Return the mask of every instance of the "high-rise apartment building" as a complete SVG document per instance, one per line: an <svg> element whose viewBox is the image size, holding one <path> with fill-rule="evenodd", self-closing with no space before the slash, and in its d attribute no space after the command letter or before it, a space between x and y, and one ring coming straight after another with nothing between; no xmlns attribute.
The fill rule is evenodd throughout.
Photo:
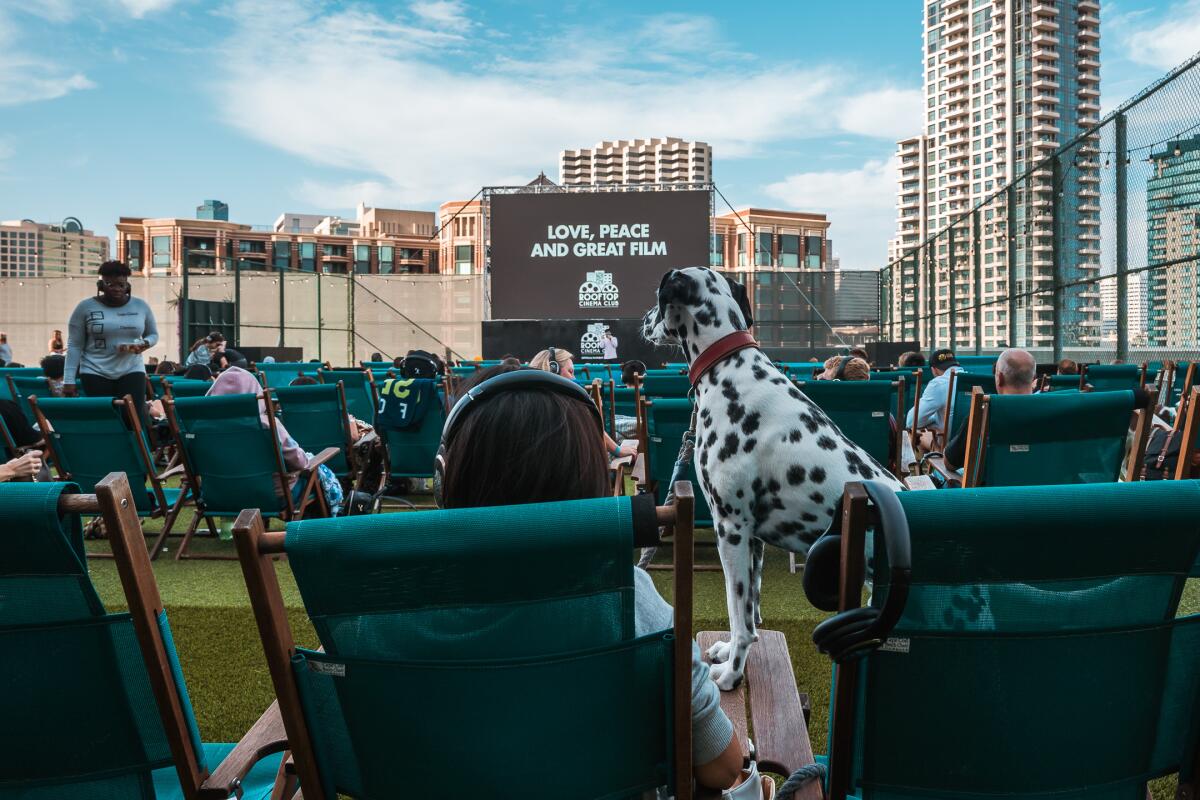
<svg viewBox="0 0 1200 800"><path fill-rule="evenodd" d="M560 156L560 183L564 185L708 183L712 177L712 157L711 146L702 142L691 142L675 137L661 138L603 141L591 148L561 151Z"/></svg>
<svg viewBox="0 0 1200 800"><path fill-rule="evenodd" d="M108 259L109 238L84 229L82 223L74 217L68 217L62 223L54 224L37 223L30 220L0 221L0 277L37 277L46 275L95 273L101 263Z"/></svg>
<svg viewBox="0 0 1200 800"><path fill-rule="evenodd" d="M1148 270L1147 311L1148 341L1150 345L1183 348L1200 347L1200 134L1185 140L1166 142L1149 155L1154 173L1147 179L1147 256L1149 265L1169 264L1162 268Z"/></svg>
<svg viewBox="0 0 1200 800"><path fill-rule="evenodd" d="M923 51L925 131L898 143L897 229L888 251L894 266L890 307L896 336L928 344L974 346L978 321L984 348L1010 344L1009 305L998 301L1012 293L1040 292L1016 302L1015 342L1031 347L1049 347L1054 339L1053 284L1055 252L1050 212L1055 192L1051 168L1041 169L1017 187L1012 221L1003 196L979 209L978 224L962 217L1009 182L1031 170L1056 149L1099 121L1099 0L925 0ZM1073 152L1061 174L1060 278L1069 282L1099 275L1099 168L1095 143L1085 142ZM1086 285L1066 292L1059 320L1066 346L1094 344L1100 335L1099 289ZM1009 236L1014 236L1015 263L1009 265ZM936 243L918 252L914 249L940 232ZM956 328L951 331L951 297Z"/></svg>
<svg viewBox="0 0 1200 800"><path fill-rule="evenodd" d="M1127 275L1126 312L1126 322L1129 345L1141 347L1147 345L1147 293L1146 272L1136 272ZM1119 319L1118 286L1116 278L1112 277L1100 282L1100 299L1102 312L1101 345L1112 345L1118 340L1117 332Z"/></svg>
<svg viewBox="0 0 1200 800"><path fill-rule="evenodd" d="M229 221L229 205L221 201L212 199L203 201L201 205L197 207L196 218L203 220L210 220Z"/></svg>

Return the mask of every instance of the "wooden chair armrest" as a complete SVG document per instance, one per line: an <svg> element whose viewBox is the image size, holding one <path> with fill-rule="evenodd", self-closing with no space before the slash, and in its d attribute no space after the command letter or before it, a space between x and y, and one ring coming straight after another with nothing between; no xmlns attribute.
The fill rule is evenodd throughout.
<svg viewBox="0 0 1200 800"><path fill-rule="evenodd" d="M936 490L936 486L931 478L926 475L918 475L916 476L908 476L903 479L904 486L910 490Z"/></svg>
<svg viewBox="0 0 1200 800"><path fill-rule="evenodd" d="M935 472L943 478L947 482L951 480L959 480L960 476L956 470L949 466L945 459L944 455L927 455L924 460L930 472Z"/></svg>
<svg viewBox="0 0 1200 800"><path fill-rule="evenodd" d="M743 683L734 691L721 693L721 706L733 724L736 737L742 746L744 755L748 754L747 720L753 725L756 756L760 771L790 776L794 771L815 761L807 729L803 706L798 691L785 636L779 631L759 630L759 640L751 647ZM821 781L812 781L801 788L794 796L797 800L821 800L823 793ZM728 633L707 631L699 633L698 642L702 652L718 641L728 640Z"/></svg>
<svg viewBox="0 0 1200 800"><path fill-rule="evenodd" d="M199 798L225 800L232 795L235 789L258 761L271 754L287 750L287 737L276 700L266 710L226 757L211 773L200 787Z"/></svg>
<svg viewBox="0 0 1200 800"><path fill-rule="evenodd" d="M300 472L305 474L313 472L317 467L326 463L339 454L340 450L336 447L328 447L310 460L306 468Z"/></svg>

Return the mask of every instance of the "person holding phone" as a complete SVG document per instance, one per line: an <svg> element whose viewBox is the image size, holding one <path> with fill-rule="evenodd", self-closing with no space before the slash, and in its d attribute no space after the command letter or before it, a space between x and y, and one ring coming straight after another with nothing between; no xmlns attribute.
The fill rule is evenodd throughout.
<svg viewBox="0 0 1200 800"><path fill-rule="evenodd" d="M159 341L154 312L144 300L132 297L129 266L119 261L107 261L100 266L96 295L80 302L69 317L67 354L63 379L63 397L75 397L81 385L84 394L91 397L115 397L131 396L145 420L146 369L141 354Z"/></svg>

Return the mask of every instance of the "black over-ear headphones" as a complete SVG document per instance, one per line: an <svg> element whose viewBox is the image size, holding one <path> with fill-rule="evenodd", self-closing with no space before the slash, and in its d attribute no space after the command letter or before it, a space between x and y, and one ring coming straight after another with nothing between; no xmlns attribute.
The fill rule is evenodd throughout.
<svg viewBox="0 0 1200 800"><path fill-rule="evenodd" d="M851 356L843 356L839 358L839 365L834 379L839 381L844 379L846 369L851 359Z"/></svg>
<svg viewBox="0 0 1200 800"><path fill-rule="evenodd" d="M563 395L586 404L593 414L599 428L603 432L604 424L599 410L589 392L578 384L566 378L537 369L521 368L499 374L484 381L469 390L456 401L446 418L438 451L435 459L434 496L437 506L442 508L442 488L445 476L446 454L461 421L471 409L500 394L515 391L544 391Z"/></svg>
<svg viewBox="0 0 1200 800"><path fill-rule="evenodd" d="M549 372L555 375L559 375L561 372L561 366L557 360L557 353L555 347L549 347L547 351L549 355L548 368Z"/></svg>
<svg viewBox="0 0 1200 800"><path fill-rule="evenodd" d="M911 577L911 546L907 521L902 507L893 489L873 481L867 481L862 483L878 514L877 530L882 534L890 573L886 597L882 608L864 607L848 610L822 622L812 632L813 641L821 652L828 654L835 663L866 655L880 647L902 615L907 599ZM803 586L807 597L814 606L824 611L836 611L839 603L838 586L840 571L842 535L834 530L841 515L840 502L834 517L834 526L811 547L807 556L803 577Z"/></svg>

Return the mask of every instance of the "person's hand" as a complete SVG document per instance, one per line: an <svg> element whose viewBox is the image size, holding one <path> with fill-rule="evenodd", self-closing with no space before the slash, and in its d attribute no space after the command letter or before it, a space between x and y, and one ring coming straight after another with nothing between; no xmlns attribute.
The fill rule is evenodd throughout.
<svg viewBox="0 0 1200 800"><path fill-rule="evenodd" d="M77 397L77 389L75 384L63 384L62 389L62 397L72 398Z"/></svg>
<svg viewBox="0 0 1200 800"><path fill-rule="evenodd" d="M618 450L618 458L635 455L637 454L638 450L636 442L628 442L621 444Z"/></svg>
<svg viewBox="0 0 1200 800"><path fill-rule="evenodd" d="M935 442L933 432L928 430L922 430L918 436L918 444L920 448L926 451L931 451L935 449Z"/></svg>
<svg viewBox="0 0 1200 800"><path fill-rule="evenodd" d="M35 478L39 473L42 467L42 452L31 450L18 458L14 459L3 465L1 477L5 480L11 480L18 479L22 480Z"/></svg>

